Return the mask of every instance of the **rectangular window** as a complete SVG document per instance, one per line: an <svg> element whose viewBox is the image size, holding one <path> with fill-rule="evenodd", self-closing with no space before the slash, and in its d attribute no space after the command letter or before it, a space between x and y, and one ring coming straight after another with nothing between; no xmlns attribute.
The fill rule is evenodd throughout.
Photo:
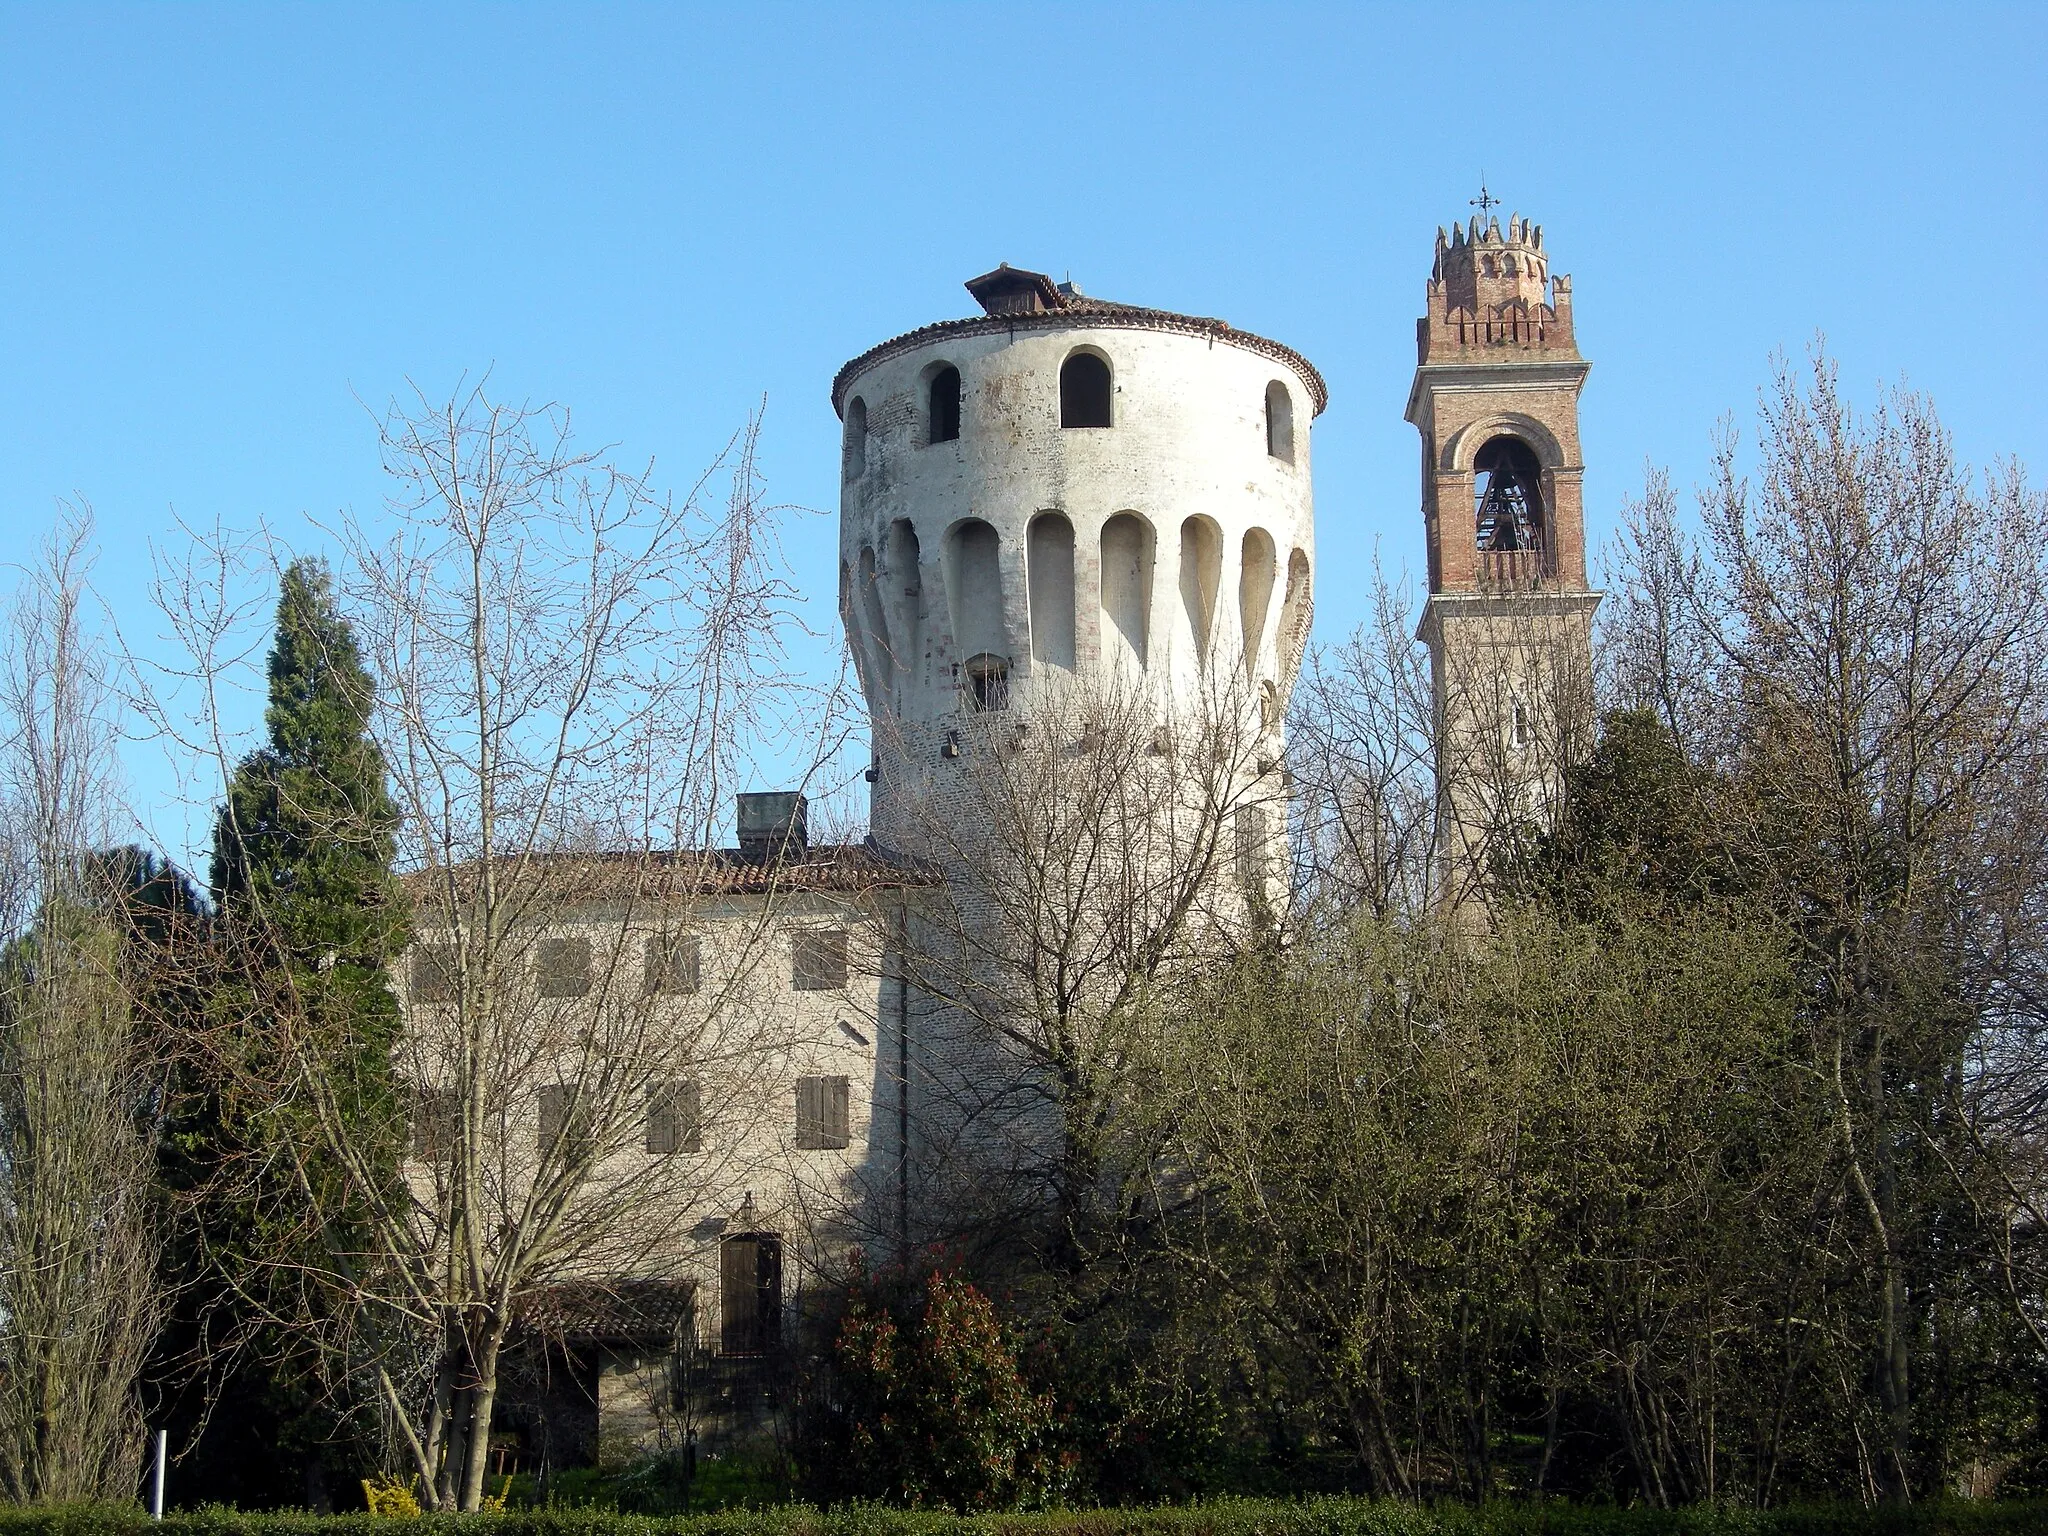
<svg viewBox="0 0 2048 1536"><path fill-rule="evenodd" d="M848 977L848 935L844 929L812 929L798 931L792 936L793 985L796 990L827 990L845 987Z"/></svg>
<svg viewBox="0 0 2048 1536"><path fill-rule="evenodd" d="M535 970L538 993L543 998L577 998L587 995L591 986L592 949L588 939L568 938L549 938L539 941L535 953Z"/></svg>
<svg viewBox="0 0 2048 1536"><path fill-rule="evenodd" d="M457 997L457 970L453 947L445 945L421 945L414 949L411 961L408 989L410 1001L414 1003L442 1003L455 1001Z"/></svg>
<svg viewBox="0 0 2048 1536"><path fill-rule="evenodd" d="M645 1146L649 1154L695 1153L701 1150L701 1100L699 1084L693 1080L652 1086L648 1091Z"/></svg>
<svg viewBox="0 0 2048 1536"><path fill-rule="evenodd" d="M645 992L650 995L696 994L701 988L701 940L696 934L649 936L645 949Z"/></svg>
<svg viewBox="0 0 2048 1536"><path fill-rule="evenodd" d="M757 1355L765 1352L780 1338L782 1295L780 1236L767 1233L744 1233L725 1238L721 1245L720 1303L721 1313L720 1346L725 1355Z"/></svg>
<svg viewBox="0 0 2048 1536"><path fill-rule="evenodd" d="M549 1084L537 1090L538 1120L536 1150L545 1155L555 1148L567 1124L568 1136L560 1151L566 1159L575 1160L587 1156L590 1150L589 1135L590 1106L587 1092L579 1096L575 1084Z"/></svg>
<svg viewBox="0 0 2048 1536"><path fill-rule="evenodd" d="M813 1076L798 1079L796 1086L796 1145L799 1150L844 1149L850 1144L850 1098L849 1079L844 1076Z"/></svg>
<svg viewBox="0 0 2048 1536"><path fill-rule="evenodd" d="M412 1094L411 1127L412 1156L419 1160L429 1162L445 1161L452 1155L460 1132L460 1102L454 1090L416 1087Z"/></svg>

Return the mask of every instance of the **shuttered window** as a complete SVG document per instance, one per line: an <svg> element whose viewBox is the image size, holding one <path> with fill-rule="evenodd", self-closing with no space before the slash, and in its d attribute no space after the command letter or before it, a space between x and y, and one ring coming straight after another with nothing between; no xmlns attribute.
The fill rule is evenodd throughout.
<svg viewBox="0 0 2048 1536"><path fill-rule="evenodd" d="M563 1135L566 1121L568 1130L568 1139L561 1149L562 1155L572 1161L589 1153L589 1105L587 1096L578 1103L574 1084L548 1084L537 1090L538 1120L536 1150L543 1154L550 1153ZM570 1115L572 1103L575 1107L573 1120Z"/></svg>
<svg viewBox="0 0 2048 1536"><path fill-rule="evenodd" d="M648 1154L663 1155L680 1152L693 1153L701 1150L701 1101L699 1085L694 1080L655 1085L648 1090L645 1147Z"/></svg>
<svg viewBox="0 0 2048 1536"><path fill-rule="evenodd" d="M455 1001L457 994L457 973L453 947L442 945L422 945L414 950L411 961L408 990L410 1001L417 1003L438 1003Z"/></svg>
<svg viewBox="0 0 2048 1536"><path fill-rule="evenodd" d="M591 988L592 948L587 938L549 938L540 940L535 951L535 970L538 994L545 998L575 998L585 996Z"/></svg>
<svg viewBox="0 0 2048 1536"><path fill-rule="evenodd" d="M850 1098L849 1079L844 1076L812 1076L798 1079L796 1086L796 1145L799 1150L844 1149L850 1144Z"/></svg>
<svg viewBox="0 0 2048 1536"><path fill-rule="evenodd" d="M765 1352L780 1336L782 1293L780 1237L774 1234L750 1233L726 1237L721 1246L721 1352L727 1355L757 1355Z"/></svg>
<svg viewBox="0 0 2048 1536"><path fill-rule="evenodd" d="M701 941L697 935L655 935L647 938L645 950L645 990L648 995L696 994L701 988Z"/></svg>
<svg viewBox="0 0 2048 1536"><path fill-rule="evenodd" d="M460 1131L460 1106L457 1094L450 1089L416 1088L413 1092L411 1120L412 1155L419 1160L431 1162L443 1161L451 1156Z"/></svg>
<svg viewBox="0 0 2048 1536"><path fill-rule="evenodd" d="M848 936L844 929L811 929L798 931L792 937L793 985L796 990L826 990L845 987L848 977Z"/></svg>

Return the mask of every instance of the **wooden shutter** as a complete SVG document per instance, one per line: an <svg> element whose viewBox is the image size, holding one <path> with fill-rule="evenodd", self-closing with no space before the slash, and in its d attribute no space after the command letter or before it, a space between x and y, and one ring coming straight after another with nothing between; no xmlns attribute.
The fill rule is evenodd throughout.
<svg viewBox="0 0 2048 1536"><path fill-rule="evenodd" d="M799 1079L796 1086L797 1132L796 1145L799 1150L843 1149L850 1144L850 1082L846 1076L813 1076Z"/></svg>
<svg viewBox="0 0 2048 1536"><path fill-rule="evenodd" d="M538 943L535 954L535 969L538 994L546 998L573 998L585 996L590 991L592 951L589 940L577 938L547 938Z"/></svg>
<svg viewBox="0 0 2048 1536"><path fill-rule="evenodd" d="M844 929L812 929L800 931L793 936L793 987L798 990L825 990L844 987L848 978L848 936Z"/></svg>
<svg viewBox="0 0 2048 1536"><path fill-rule="evenodd" d="M700 1089L694 1080L655 1086L649 1090L646 1135L646 1152L658 1155L701 1150Z"/></svg>
<svg viewBox="0 0 2048 1536"><path fill-rule="evenodd" d="M414 1003L452 1002L457 998L456 974L453 947L441 945L421 945L413 951L408 990L410 1001Z"/></svg>
<svg viewBox="0 0 2048 1536"><path fill-rule="evenodd" d="M416 1088L413 1094L412 1119L412 1148L414 1157L426 1161L440 1161L451 1154L459 1129L460 1106L455 1092L446 1089Z"/></svg>
<svg viewBox="0 0 2048 1536"><path fill-rule="evenodd" d="M701 942L698 935L657 935L647 938L645 952L645 990L649 995L698 993L701 986Z"/></svg>

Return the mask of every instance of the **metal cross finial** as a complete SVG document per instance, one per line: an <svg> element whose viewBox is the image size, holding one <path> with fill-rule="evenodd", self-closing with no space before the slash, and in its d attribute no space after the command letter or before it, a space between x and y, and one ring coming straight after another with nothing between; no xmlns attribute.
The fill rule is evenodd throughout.
<svg viewBox="0 0 2048 1536"><path fill-rule="evenodd" d="M1476 198L1468 200L1469 205L1477 208L1483 222L1490 219L1490 209L1500 205L1500 200L1491 197L1487 189L1482 172L1482 183L1480 195Z"/></svg>

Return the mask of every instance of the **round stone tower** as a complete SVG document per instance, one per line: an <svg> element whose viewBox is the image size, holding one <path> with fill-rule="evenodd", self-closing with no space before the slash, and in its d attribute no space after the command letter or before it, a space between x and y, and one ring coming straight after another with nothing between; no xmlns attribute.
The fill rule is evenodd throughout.
<svg viewBox="0 0 2048 1536"><path fill-rule="evenodd" d="M914 848L916 819L977 737L998 725L1029 729L1035 708L1072 685L1136 689L1156 699L1164 729L1196 700L1224 693L1246 700L1247 729L1274 739L1308 634L1314 571L1309 425L1327 403L1323 379L1297 352L1219 321L1086 298L1070 284L1005 266L966 283L983 314L929 325L878 345L844 365L832 389L842 426L841 609L875 731L871 829L885 846Z"/></svg>

